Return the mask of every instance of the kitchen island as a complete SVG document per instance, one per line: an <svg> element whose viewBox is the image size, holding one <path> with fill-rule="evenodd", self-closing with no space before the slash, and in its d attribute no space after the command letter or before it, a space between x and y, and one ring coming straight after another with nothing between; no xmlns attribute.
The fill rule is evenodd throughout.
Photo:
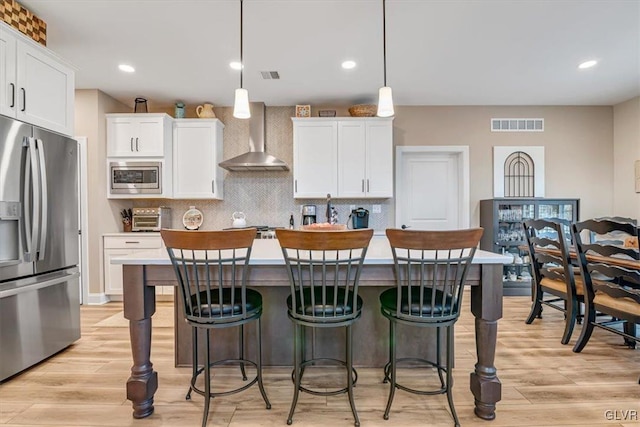
<svg viewBox="0 0 640 427"><path fill-rule="evenodd" d="M159 377L150 360L152 316L155 311L155 286L176 285L175 274L165 249L156 249L113 259L111 263L123 265L123 284L124 316L129 320L133 365L127 384L127 398L133 402L134 418L143 418L153 413L153 400ZM508 257L478 249L466 282L471 286L471 310L475 318L477 361L474 372L470 373L470 390L475 398L475 412L478 417L489 420L495 418L495 406L501 397L501 387L494 364L498 321L502 316L502 265L511 261ZM278 240L255 240L252 251L248 286L257 288L263 296L264 313L262 318L263 360L264 365L292 365L292 346L293 336L291 323L287 317L285 300L289 292L289 284ZM388 322L379 312L378 295L389 286L394 286L393 259L388 241L385 236L374 236L369 247L361 276L359 293L364 301L363 315L354 326L354 364L360 366L383 366L387 357ZM181 300L175 299L175 339L176 365L188 365L191 360L191 329L182 319ZM317 334L313 342L312 352L321 357L326 354L336 354L343 342ZM235 354L237 347L234 338L232 348L225 348L226 339L223 334L214 334L216 357L223 358ZM428 356L433 356L433 339L421 337L420 339L402 340L412 343L408 351L421 351ZM249 341L254 328L249 326L244 329ZM402 334L416 334L415 330L405 330ZM250 344L247 352L249 357L253 356Z"/></svg>

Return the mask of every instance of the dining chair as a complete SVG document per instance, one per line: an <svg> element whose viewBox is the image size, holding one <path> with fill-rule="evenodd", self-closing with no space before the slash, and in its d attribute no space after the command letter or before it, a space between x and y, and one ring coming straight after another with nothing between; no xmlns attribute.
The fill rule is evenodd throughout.
<svg viewBox="0 0 640 427"><path fill-rule="evenodd" d="M357 380L357 371L353 368L352 353L352 326L361 317L363 304L358 292L360 274L370 240L373 234L373 229L366 229L343 231L305 231L276 229L276 236L281 246L287 269L291 293L287 299L288 316L294 324L294 366L292 377L294 384L294 393L287 424L292 424L300 391L319 396L329 396L347 393L354 421L356 427L361 424L356 410L353 389ZM307 357L305 328L342 328L346 329L345 355L343 360L331 358ZM306 368L318 364L340 365L346 368L346 386L336 390L321 390L301 385ZM311 411L307 408L306 415L311 417Z"/></svg>
<svg viewBox="0 0 640 427"><path fill-rule="evenodd" d="M380 296L381 314L389 320L389 360L384 369L384 382L390 383L389 395L383 418L388 420L396 389L420 395L446 394L450 410L456 426L461 425L454 407L452 392L452 371L454 363L454 335L453 327L460 315L463 288L470 265L483 232L482 228L447 231L427 231L387 229L386 234L392 250L396 281L396 286L382 292ZM436 361L427 360L419 356L398 358L396 348L399 337L395 334L397 324L415 327L436 329ZM440 383L440 387L434 390L419 390L399 383L397 379L398 363L415 367L436 368ZM443 327L446 331L446 365L442 364L440 334Z"/></svg>
<svg viewBox="0 0 640 427"><path fill-rule="evenodd" d="M630 222L619 222L608 220L587 220L573 224L572 231L575 248L584 280L585 292L585 318L580 336L573 349L574 352L581 352L589 341L595 326L623 336L626 345L634 349L639 339L636 333L636 327L640 322L640 270L634 267L640 259L640 252L634 247L626 247L622 242L629 237L640 238L640 229ZM601 313L612 316L611 320L598 320L596 315ZM616 239L613 243L610 237L599 239L592 236L610 236L615 235ZM622 330L612 327L618 323L624 324ZM625 266L624 260L636 261Z"/></svg>
<svg viewBox="0 0 640 427"><path fill-rule="evenodd" d="M183 307L183 314L186 321L192 328L192 376L186 399L190 400L192 391L204 396L204 410L202 426L206 427L211 397L231 395L247 389L257 382L267 409L271 408L262 380L261 318L263 310L261 294L257 291L246 287L252 245L256 235L256 228L222 231L205 231L161 230L161 235L168 252L178 283L178 291ZM256 375L247 383L235 389L215 392L211 391L211 368L232 364L239 365L243 381L247 381L245 368L248 364L256 369ZM239 357L234 359L212 360L210 332L215 329L238 327L239 333ZM257 361L248 360L244 355L244 325L250 322L255 322L257 330ZM200 363L198 359L198 331L203 331L205 335L205 360ZM204 390L196 386L197 377L204 372Z"/></svg>
<svg viewBox="0 0 640 427"><path fill-rule="evenodd" d="M584 287L581 275L573 269L569 252L570 242L566 239L572 234L565 234L564 229L569 223L560 220L537 219L523 221L524 229L534 275L532 302L531 310L525 322L530 325L536 318L540 318L543 306L547 306L563 312L565 316L564 322L565 326L561 340L561 344L567 344L570 339L577 319L580 314L580 307L584 300Z"/></svg>

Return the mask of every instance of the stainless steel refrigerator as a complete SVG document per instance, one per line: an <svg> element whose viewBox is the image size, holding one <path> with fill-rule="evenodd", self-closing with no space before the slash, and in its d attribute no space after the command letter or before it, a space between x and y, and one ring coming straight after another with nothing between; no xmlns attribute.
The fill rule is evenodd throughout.
<svg viewBox="0 0 640 427"><path fill-rule="evenodd" d="M80 337L78 226L78 190L77 144L74 140L0 115L0 382L65 348Z"/></svg>

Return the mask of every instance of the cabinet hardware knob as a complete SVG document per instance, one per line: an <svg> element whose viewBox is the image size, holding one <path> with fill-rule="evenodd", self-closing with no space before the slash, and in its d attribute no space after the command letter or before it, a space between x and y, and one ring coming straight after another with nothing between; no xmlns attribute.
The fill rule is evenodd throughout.
<svg viewBox="0 0 640 427"><path fill-rule="evenodd" d="M371 191L370 190L370 188L369 179L365 180L367 181L367 192Z"/></svg>
<svg viewBox="0 0 640 427"><path fill-rule="evenodd" d="M141 242L139 241L125 241L126 244L138 244Z"/></svg>
<svg viewBox="0 0 640 427"><path fill-rule="evenodd" d="M134 151L133 146L133 137L131 137L130 140L130 151L134 152L132 151Z"/></svg>
<svg viewBox="0 0 640 427"><path fill-rule="evenodd" d="M215 194L215 180L212 180L212 193Z"/></svg>
<svg viewBox="0 0 640 427"><path fill-rule="evenodd" d="M138 142L139 138L137 136L136 139L136 152L140 151L139 150Z"/></svg>
<svg viewBox="0 0 640 427"><path fill-rule="evenodd" d="M26 111L26 90L23 88L21 88L22 93L23 97L23 106L21 110L22 112Z"/></svg>

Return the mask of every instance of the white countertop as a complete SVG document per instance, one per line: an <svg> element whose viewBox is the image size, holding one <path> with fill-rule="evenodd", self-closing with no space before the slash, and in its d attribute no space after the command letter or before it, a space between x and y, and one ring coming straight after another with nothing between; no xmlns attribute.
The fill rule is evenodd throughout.
<svg viewBox="0 0 640 427"><path fill-rule="evenodd" d="M277 239L255 239L252 249L250 264L257 265L284 265L284 259ZM115 257L111 259L111 264L142 265L168 265L170 262L166 249L151 249L147 251L140 251L130 255L119 257ZM393 258L389 244L386 236L374 236L370 243L364 263L373 265L386 264L393 264ZM473 262L475 264L507 264L513 262L513 257L503 255L481 250L477 250Z"/></svg>

